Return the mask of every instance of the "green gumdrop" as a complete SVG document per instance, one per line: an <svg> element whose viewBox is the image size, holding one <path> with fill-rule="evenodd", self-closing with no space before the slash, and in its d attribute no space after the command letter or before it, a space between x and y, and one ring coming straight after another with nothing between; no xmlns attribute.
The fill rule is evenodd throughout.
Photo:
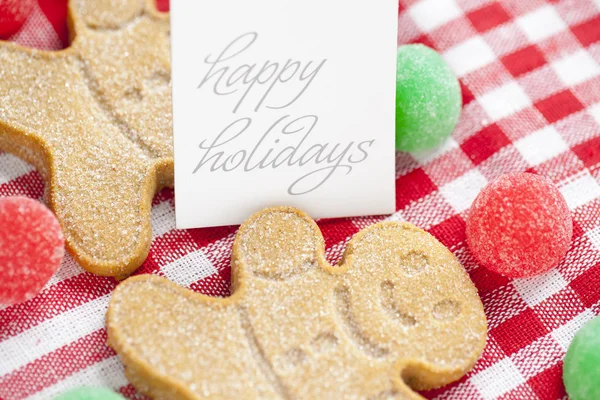
<svg viewBox="0 0 600 400"><path fill-rule="evenodd" d="M570 345L564 360L563 375L563 380L568 394L571 400L581 400L600 399L600 318L595 318L582 327L576 334Z"/></svg>
<svg viewBox="0 0 600 400"><path fill-rule="evenodd" d="M55 400L125 400L122 396L108 389L99 387L80 387L82 388L77 388L64 393L61 395L55 398Z"/></svg>
<svg viewBox="0 0 600 400"><path fill-rule="evenodd" d="M396 149L404 151L414 151L432 148L437 146L450 136L458 121L462 105L462 98L460 86L456 77L448 65L439 54L430 48L419 44L414 45L405 45L398 48L397 57L396 114Z"/></svg>

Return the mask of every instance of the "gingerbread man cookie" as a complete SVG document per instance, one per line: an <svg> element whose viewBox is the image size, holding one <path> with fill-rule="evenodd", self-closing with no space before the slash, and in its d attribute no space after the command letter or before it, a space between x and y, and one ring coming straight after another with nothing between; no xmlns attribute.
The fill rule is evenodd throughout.
<svg viewBox="0 0 600 400"><path fill-rule="evenodd" d="M438 387L460 378L472 367L482 351L486 340L486 318L476 290L465 271L451 252L426 232L406 223L383 222L364 229L350 241L340 265L332 266L325 261L323 237L311 217L293 208L271 208L255 214L240 227L234 243L232 261L232 297L212 298L186 290L161 277L146 275L132 277L119 285L112 296L107 316L108 341L124 362L128 379L139 391L156 399L419 399L416 390Z"/></svg>
<svg viewBox="0 0 600 400"><path fill-rule="evenodd" d="M39 170L46 183L46 200L57 216L63 228L68 249L84 268L99 275L124 277L134 271L146 258L151 240L150 210L152 197L161 187L173 185L169 42L169 16L155 10L153 0L71 0L69 4L69 22L72 42L69 48L54 52L25 48L13 43L0 42L0 150L11 152L31 163Z"/></svg>

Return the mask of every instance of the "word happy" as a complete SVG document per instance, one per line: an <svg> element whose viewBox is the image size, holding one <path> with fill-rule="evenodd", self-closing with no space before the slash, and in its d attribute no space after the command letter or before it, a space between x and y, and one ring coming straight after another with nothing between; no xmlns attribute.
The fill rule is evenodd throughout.
<svg viewBox="0 0 600 400"><path fill-rule="evenodd" d="M325 66L328 59L305 62L289 59L284 62L268 60L262 63L243 63L235 60L245 58L259 37L255 31L240 36L229 44L215 57L207 56L203 62L210 67L198 86L198 90L211 90L216 96L228 96L234 105L230 112L237 117L212 138L203 140L198 147L203 153L192 174L196 173L203 168L208 168L211 172L252 171L268 168L296 168L302 170L302 174L289 185L287 192L291 195L302 195L318 189L339 171L350 175L354 165L364 162L369 156L368 150L376 140L367 140L357 143L321 143L313 141L320 117L311 114L299 116L293 116L283 110L297 103L309 89ZM273 119L271 123L264 124L264 118L258 118L261 111ZM255 144L248 147L246 137L259 138ZM252 117L236 115L243 110L253 113Z"/></svg>

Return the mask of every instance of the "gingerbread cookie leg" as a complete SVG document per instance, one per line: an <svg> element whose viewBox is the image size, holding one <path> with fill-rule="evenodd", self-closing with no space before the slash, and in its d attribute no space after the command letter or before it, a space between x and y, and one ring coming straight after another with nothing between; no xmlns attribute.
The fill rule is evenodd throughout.
<svg viewBox="0 0 600 400"><path fill-rule="evenodd" d="M464 270L449 251L429 234L408 224L380 223L363 230L350 241L341 266L331 266L325 261L323 239L315 223L300 211L290 208L271 208L256 214L240 227L234 245L232 260L234 295L226 299L214 299L183 289L163 278L152 276L140 276L129 279L119 285L112 297L107 316L108 341L125 362L132 383L142 392L154 398L187 399L214 398L280 398L285 399L342 398L421 398L414 390L437 387L459 378L471 368L483 349L486 336L486 320L478 295Z"/></svg>

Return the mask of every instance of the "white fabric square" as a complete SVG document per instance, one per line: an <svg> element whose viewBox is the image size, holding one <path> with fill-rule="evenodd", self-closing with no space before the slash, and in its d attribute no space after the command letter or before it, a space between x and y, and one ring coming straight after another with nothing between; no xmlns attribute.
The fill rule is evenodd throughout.
<svg viewBox="0 0 600 400"><path fill-rule="evenodd" d="M540 164L568 150L569 148L556 129L552 126L548 126L531 134L515 142L514 145L518 150L526 161L532 166Z"/></svg>
<svg viewBox="0 0 600 400"><path fill-rule="evenodd" d="M568 86L573 86L586 81L600 74L600 67L592 57L585 50L581 50L552 63L552 67L561 80Z"/></svg>
<svg viewBox="0 0 600 400"><path fill-rule="evenodd" d="M596 121L600 124L600 103L598 103L588 108L589 112Z"/></svg>
<svg viewBox="0 0 600 400"><path fill-rule="evenodd" d="M29 164L8 153L0 153L0 165L2 165L2 169L0 169L0 184L4 184L9 182L15 179L32 171L33 167Z"/></svg>
<svg viewBox="0 0 600 400"><path fill-rule="evenodd" d="M575 334L585 323L594 318L594 314L589 308L572 319L564 325L554 330L551 334L554 339L558 342L562 349L566 352Z"/></svg>
<svg viewBox="0 0 600 400"><path fill-rule="evenodd" d="M173 205L168 201L164 201L152 207L151 215L153 238L159 237L167 233L176 228L175 221L175 211Z"/></svg>
<svg viewBox="0 0 600 400"><path fill-rule="evenodd" d="M84 273L84 269L75 261L69 253L66 252L60 267L56 272L50 279L45 286L43 290L47 289L56 284L79 274Z"/></svg>
<svg viewBox="0 0 600 400"><path fill-rule="evenodd" d="M511 82L489 92L480 97L478 101L483 108L493 121L497 121L503 118L519 111L531 105L531 102L529 98L522 88L515 82Z"/></svg>
<svg viewBox="0 0 600 400"><path fill-rule="evenodd" d="M485 399L493 399L499 397L522 384L526 381L516 366L510 358L506 358L471 377L471 380Z"/></svg>
<svg viewBox="0 0 600 400"><path fill-rule="evenodd" d="M592 245L594 246L596 250L600 252L600 227L598 227L594 229L589 231L585 234L589 240Z"/></svg>
<svg viewBox="0 0 600 400"><path fill-rule="evenodd" d="M461 77L484 66L489 64L496 60L496 56L491 48L481 36L476 36L454 46L445 52L443 56L458 77Z"/></svg>
<svg viewBox="0 0 600 400"><path fill-rule="evenodd" d="M206 256L202 250L196 250L161 268L161 272L170 280L182 286L188 287L193 283L216 273L217 273L217 270Z"/></svg>
<svg viewBox="0 0 600 400"><path fill-rule="evenodd" d="M487 184L487 180L477 169L473 169L465 174L440 188L440 191L444 197L453 207L459 213L470 208L472 203L483 187Z"/></svg>
<svg viewBox="0 0 600 400"><path fill-rule="evenodd" d="M429 32L442 25L460 16L463 13L454 0L422 0L408 9L409 14L420 29L425 32Z"/></svg>
<svg viewBox="0 0 600 400"><path fill-rule="evenodd" d="M575 178L565 183L559 188L561 193L564 197L571 211L599 197L600 195L600 186L592 176L586 171Z"/></svg>
<svg viewBox="0 0 600 400"><path fill-rule="evenodd" d="M516 19L516 23L522 30L530 41L535 42L539 42L560 32L566 29L568 27L553 7L549 5L547 5Z"/></svg>
<svg viewBox="0 0 600 400"><path fill-rule="evenodd" d="M555 268L542 275L529 278L521 278L513 280L513 284L525 302L530 306L534 306L538 304L564 289L567 285L566 281Z"/></svg>

